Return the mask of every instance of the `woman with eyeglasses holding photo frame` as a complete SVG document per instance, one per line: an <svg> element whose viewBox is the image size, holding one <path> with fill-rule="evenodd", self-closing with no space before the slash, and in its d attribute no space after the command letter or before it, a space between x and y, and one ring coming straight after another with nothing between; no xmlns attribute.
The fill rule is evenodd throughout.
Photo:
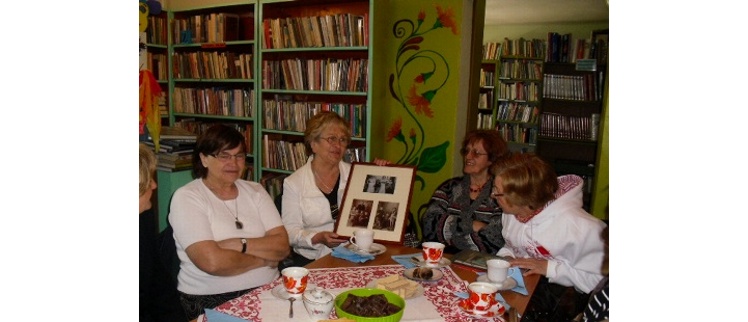
<svg viewBox="0 0 748 322"><path fill-rule="evenodd" d="M260 183L243 180L241 176L245 169L246 149L245 138L239 131L231 127L219 124L211 127L198 138L193 155L193 174L196 179L177 190L173 195L170 208L169 221L173 228L177 252L180 262L177 287L180 293L180 299L189 319L195 318L207 308L213 308L229 300L242 295L279 277L277 266L289 253L288 236L272 199Z"/></svg>
<svg viewBox="0 0 748 322"><path fill-rule="evenodd" d="M283 222L289 235L289 242L292 248L293 263L287 266L304 266L312 261L330 253L334 247L348 241L333 232L335 223L339 216L339 209L352 165L343 159L351 137L349 122L335 112L324 111L315 115L307 121L304 136L307 154L310 154L305 165L298 169L284 180L281 209ZM374 163L381 166L390 164L389 160L375 159Z"/></svg>
<svg viewBox="0 0 748 322"><path fill-rule="evenodd" d="M496 162L509 153L507 144L495 130L475 130L468 133L462 143L461 153L463 157L463 176L449 179L437 187L421 220L422 224L424 241L440 242L446 245L445 252L454 254L461 250L470 249L489 254L495 254L504 244L502 236L502 210L490 195L493 177L488 170Z"/></svg>

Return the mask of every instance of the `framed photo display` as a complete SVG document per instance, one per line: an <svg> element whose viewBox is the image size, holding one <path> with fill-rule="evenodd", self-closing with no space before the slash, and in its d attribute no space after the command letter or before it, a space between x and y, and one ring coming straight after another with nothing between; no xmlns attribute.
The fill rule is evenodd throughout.
<svg viewBox="0 0 748 322"><path fill-rule="evenodd" d="M353 162L352 167L340 208L341 214L335 225L335 232L341 236L350 237L356 229L370 229L374 231L374 242L393 243L402 243L405 230L405 224L409 209L416 169L414 166L397 165L379 166L373 163Z"/></svg>

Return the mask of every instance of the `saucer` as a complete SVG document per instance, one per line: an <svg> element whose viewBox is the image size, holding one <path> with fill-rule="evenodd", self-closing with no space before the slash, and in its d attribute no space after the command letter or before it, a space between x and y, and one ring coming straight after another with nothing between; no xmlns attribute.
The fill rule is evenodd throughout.
<svg viewBox="0 0 748 322"><path fill-rule="evenodd" d="M420 267L440 268L449 266L452 263L449 259L442 257L437 265L432 265L428 264L422 259L420 259L416 265Z"/></svg>
<svg viewBox="0 0 748 322"><path fill-rule="evenodd" d="M372 243L368 251L359 249L358 248L357 246L349 243L349 244L345 246L348 249L356 253L364 255L375 255L373 256L379 255L385 252L387 249L384 245L376 243Z"/></svg>
<svg viewBox="0 0 748 322"><path fill-rule="evenodd" d="M409 268L411 269L406 269L403 273L404 276L409 279L416 281L431 282L436 281L440 279L444 276L440 269L432 269L432 272L433 276L429 279L424 279L416 277L413 276L414 270L417 268Z"/></svg>
<svg viewBox="0 0 748 322"><path fill-rule="evenodd" d="M303 293L301 294L291 294L286 291L285 287L281 282L281 284L273 288L271 292L272 295L282 300L288 300L289 297L300 298L302 297ZM312 284L307 284L307 288L305 289L312 289L316 288L316 286Z"/></svg>
<svg viewBox="0 0 748 322"><path fill-rule="evenodd" d="M474 317L481 318L490 318L503 315L505 311L505 308L500 302L492 306L487 313L483 314L475 314L472 310L468 309L468 299L459 299L456 304L464 314Z"/></svg>
<svg viewBox="0 0 748 322"><path fill-rule="evenodd" d="M476 282L486 282L495 285L499 287L499 291L505 290L509 290L515 288L518 284L516 280L511 277L507 277L507 279L505 279L503 283L499 283L490 281L487 276L487 274L483 275L479 275L477 279Z"/></svg>

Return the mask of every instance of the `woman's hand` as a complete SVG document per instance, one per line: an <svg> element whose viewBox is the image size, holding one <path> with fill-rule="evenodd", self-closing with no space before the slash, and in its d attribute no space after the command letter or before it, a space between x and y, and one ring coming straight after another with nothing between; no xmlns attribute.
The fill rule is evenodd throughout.
<svg viewBox="0 0 748 322"><path fill-rule="evenodd" d="M509 260L511 265L519 267L523 269L527 269L527 271L523 273L523 276L527 276L533 274L539 274L545 276L547 273L548 260L525 258L521 258L519 259L515 259Z"/></svg>
<svg viewBox="0 0 748 322"><path fill-rule="evenodd" d="M333 248L347 241L346 239L339 239L339 235L333 232L325 231L316 234L312 239L312 244L317 244L321 243L330 248Z"/></svg>
<svg viewBox="0 0 748 322"><path fill-rule="evenodd" d="M478 232L484 227L488 225L487 223L481 221L475 220L473 220L473 225L472 223L473 231L477 233Z"/></svg>
<svg viewBox="0 0 748 322"><path fill-rule="evenodd" d="M372 162L379 166L385 166L390 164L392 163L388 160L384 159L374 158L376 159Z"/></svg>

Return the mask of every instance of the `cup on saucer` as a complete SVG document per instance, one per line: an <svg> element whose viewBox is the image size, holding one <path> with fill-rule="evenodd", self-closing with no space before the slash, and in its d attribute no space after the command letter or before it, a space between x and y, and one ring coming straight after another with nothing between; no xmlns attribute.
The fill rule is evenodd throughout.
<svg viewBox="0 0 748 322"><path fill-rule="evenodd" d="M490 311L491 307L497 304L499 302L495 298L499 288L494 284L482 282L474 282L469 284L468 288L469 294L467 305L467 309L473 312L473 314L480 315L486 314Z"/></svg>
<svg viewBox="0 0 748 322"><path fill-rule="evenodd" d="M487 276L489 281L493 283L502 284L504 283L508 276L508 272L510 265L508 261L501 259L491 259L486 261L487 267Z"/></svg>
<svg viewBox="0 0 748 322"><path fill-rule="evenodd" d="M425 263L426 261L426 266L431 267L437 267L441 261L445 245L441 243L437 242L423 242L422 245L422 252Z"/></svg>
<svg viewBox="0 0 748 322"><path fill-rule="evenodd" d="M285 289L290 295L295 296L299 296L304 293L308 284L308 278L309 270L303 267L287 267L281 271L283 282Z"/></svg>
<svg viewBox="0 0 748 322"><path fill-rule="evenodd" d="M351 244L355 246L358 250L367 251L368 253L373 243L374 230L360 229L353 232L354 237L353 235L349 240Z"/></svg>

